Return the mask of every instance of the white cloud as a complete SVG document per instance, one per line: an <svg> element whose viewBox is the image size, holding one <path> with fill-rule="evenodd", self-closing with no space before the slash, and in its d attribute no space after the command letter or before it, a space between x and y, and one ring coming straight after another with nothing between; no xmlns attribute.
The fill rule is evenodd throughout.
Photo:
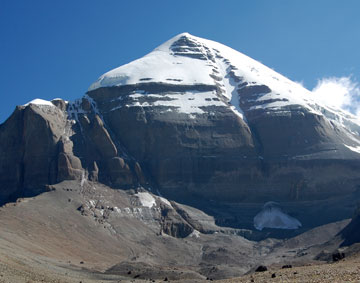
<svg viewBox="0 0 360 283"><path fill-rule="evenodd" d="M333 77L320 79L315 87L312 91L316 96L318 100L330 106L335 106L350 112L360 117L360 87L359 83L353 80L351 76L349 77Z"/></svg>

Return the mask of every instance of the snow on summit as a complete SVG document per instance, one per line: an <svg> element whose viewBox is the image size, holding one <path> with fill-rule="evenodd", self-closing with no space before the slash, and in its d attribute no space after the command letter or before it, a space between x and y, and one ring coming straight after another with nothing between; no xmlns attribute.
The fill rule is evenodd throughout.
<svg viewBox="0 0 360 283"><path fill-rule="evenodd" d="M202 106L229 106L234 113L246 121L246 116L241 102L242 98L239 94L243 88L263 87L264 91L257 93L255 97L247 101L248 106L247 111L265 110L280 113L280 115L290 115L289 107L300 107L312 113L322 116L347 129L352 133L360 133L360 122L358 118L340 109L330 108L315 100L312 92L308 90L255 60L231 48L217 42L194 36L188 33L181 33L161 45L148 54L141 58L103 74L98 80L91 85L88 91L93 91L99 88L129 85L163 84L177 86L195 86L202 85L211 86L219 91L174 93L166 101L162 100L152 104L142 103L140 97L146 95L151 95L155 97L159 94L137 92L133 93L134 103L128 106L144 107L161 105L175 107L178 112L186 113L192 118L204 113ZM356 146L360 145L355 143L348 146Z"/></svg>
<svg viewBox="0 0 360 283"><path fill-rule="evenodd" d="M99 78L95 83L90 86L89 91L101 87L117 86L131 84L150 82L158 82L176 84L214 84L213 80L207 75L211 72L211 68L207 65L205 61L193 60L189 57L174 56L171 50L171 45L183 36L191 36L187 34L180 34L166 42L145 56L130 63L117 68L106 73Z"/></svg>
<svg viewBox="0 0 360 283"><path fill-rule="evenodd" d="M54 104L49 101L37 98L38 99L35 99L23 105L23 106L27 106L31 104L40 105L50 106L55 107Z"/></svg>
<svg viewBox="0 0 360 283"><path fill-rule="evenodd" d="M269 86L273 93L281 93L291 99L293 103L301 103L303 96L311 93L299 84L293 82L260 63L241 53L235 50L217 42L197 37L187 33L183 33L178 35L161 45L145 56L130 63L119 67L108 72L103 75L94 83L90 86L89 91L102 87L107 87L141 83L158 82L170 84L181 84L185 85L198 84L215 85L217 80L212 77L214 67L222 77L226 80L230 66L236 67L233 70L235 74L241 77L250 84L263 84ZM230 99L232 93L227 93ZM267 100L266 95L261 99ZM223 84L223 88L227 87Z"/></svg>
<svg viewBox="0 0 360 283"><path fill-rule="evenodd" d="M255 82L268 85L273 91L291 92L295 91L304 92L310 92L299 85L291 81L258 62L245 55L222 44L194 36L187 33L183 33L178 35L161 45L145 56L130 63L119 67L108 72L103 75L94 83L90 86L89 91L102 87L106 87L149 82L159 82L171 84L200 84L215 85L216 81L208 74L213 74L213 68L216 67L221 70L221 75L226 76L228 66L233 65L238 69L236 73L245 78L250 84Z"/></svg>

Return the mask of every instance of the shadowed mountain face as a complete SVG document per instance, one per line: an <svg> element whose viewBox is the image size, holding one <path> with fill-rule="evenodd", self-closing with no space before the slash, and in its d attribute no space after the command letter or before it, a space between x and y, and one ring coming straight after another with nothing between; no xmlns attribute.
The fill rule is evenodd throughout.
<svg viewBox="0 0 360 283"><path fill-rule="evenodd" d="M179 202L197 207L214 216L218 224L242 228L252 228L254 217L268 200L279 202L289 215L299 220L305 229L349 217L359 192L360 174L360 159L359 121L352 115L317 103L305 89L250 58L221 44L182 33L168 41L144 57L106 73L95 82L84 97L74 102L68 102L58 99L51 102L36 101L24 106L18 106L6 122L0 126L0 203L5 203L19 197L36 195L47 190L49 184L55 184L65 180L93 181L107 184L113 188L126 189L142 187Z"/></svg>

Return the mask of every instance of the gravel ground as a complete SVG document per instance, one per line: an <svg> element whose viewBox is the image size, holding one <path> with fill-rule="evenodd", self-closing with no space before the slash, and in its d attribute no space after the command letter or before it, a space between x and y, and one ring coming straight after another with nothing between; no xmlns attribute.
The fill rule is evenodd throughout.
<svg viewBox="0 0 360 283"><path fill-rule="evenodd" d="M257 272L238 278L224 280L220 281L224 283L247 282L360 282L360 257L352 257L352 258L343 260L339 262L329 264L313 265L283 269L273 269L269 268L269 270L265 272Z"/></svg>
<svg viewBox="0 0 360 283"><path fill-rule="evenodd" d="M336 263L304 266L282 269L276 269L270 267L268 271L249 274L242 277L223 280L213 281L222 283L249 282L360 282L360 257L353 257ZM6 262L1 259L0 266L0 283L41 283L45 282L52 283L92 283L135 282L164 282L164 280L158 280L154 281L146 280L140 280L125 278L116 278L97 279L95 274L87 273L83 271L69 269L64 272L57 272L50 269L46 270L39 266L30 267L20 262ZM176 281L167 281L170 282L187 282L195 283L195 280L180 280ZM203 280L196 280L196 282L210 282Z"/></svg>
<svg viewBox="0 0 360 283"><path fill-rule="evenodd" d="M348 222L339 222L316 228L298 236L285 241L270 239L255 243L238 236L218 233L209 235L203 234L198 238L191 237L180 239L157 234L158 227L153 218L149 220L127 216L99 219L91 215L82 215L78 209L91 199L106 200L111 206L110 200L122 207L135 206L125 192L115 191L98 185L88 192L81 191L78 184L68 182L58 186L56 190L31 198L23 199L16 203L10 203L0 208L0 283L31 283L40 282L63 283L162 282L166 281L190 283L211 281L202 279L208 276L214 279L239 276L255 268L259 262L268 266L270 270L260 273L254 273L236 278L216 281L225 283L234 282L360 282L360 250L360 246L346 251L346 259L337 263L318 265L312 259L324 250L331 252L338 247L339 242L329 242ZM290 269L281 269L282 264L292 264L298 266ZM173 281L174 278L197 278L192 279ZM138 280L141 278L158 278L158 280Z"/></svg>

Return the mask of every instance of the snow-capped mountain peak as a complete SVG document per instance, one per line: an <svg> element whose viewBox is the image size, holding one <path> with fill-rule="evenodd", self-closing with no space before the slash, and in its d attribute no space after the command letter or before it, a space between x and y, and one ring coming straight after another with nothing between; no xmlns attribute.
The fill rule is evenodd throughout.
<svg viewBox="0 0 360 283"><path fill-rule="evenodd" d="M299 84L292 81L257 61L231 48L217 42L194 36L188 33L181 33L162 44L143 57L128 64L121 66L106 73L90 86L89 92L104 87L118 87L128 85L135 85L139 87L131 95L134 102L127 106L162 106L175 107L178 112L187 114L194 118L200 114L204 114L203 107L214 106L230 106L231 110L246 122L246 116L257 111L263 111L278 115L290 115L293 110L305 111L322 116L353 133L360 133L360 121L354 116L342 110L328 107L317 101L312 93ZM161 100L153 101L158 94L143 90L140 86L153 85L187 86L188 91L171 91L163 95ZM145 96L152 97L152 103L139 101ZM195 86L207 86L206 91L195 91ZM356 146L360 144L355 140L350 146Z"/></svg>

